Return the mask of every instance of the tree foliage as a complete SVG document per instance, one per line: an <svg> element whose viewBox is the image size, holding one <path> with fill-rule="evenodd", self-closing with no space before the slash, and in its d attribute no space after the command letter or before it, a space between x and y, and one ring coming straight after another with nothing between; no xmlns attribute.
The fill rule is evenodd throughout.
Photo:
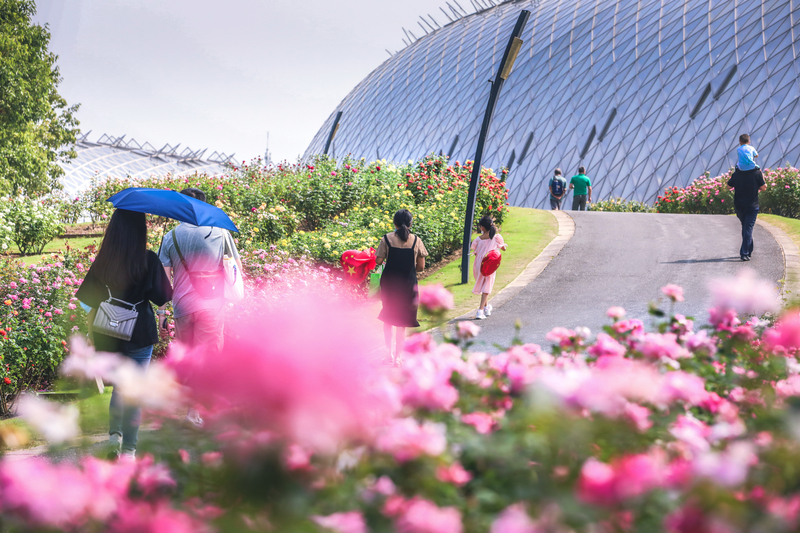
<svg viewBox="0 0 800 533"><path fill-rule="evenodd" d="M36 11L35 1L31 0L0 0L0 193L8 194L20 191L26 194L36 195L59 187L58 178L64 173L58 162L77 157L73 147L76 138L78 122L75 116L78 105L69 106L56 90L61 79L56 62L58 57L48 50L50 35L48 27L35 24L31 20Z"/></svg>

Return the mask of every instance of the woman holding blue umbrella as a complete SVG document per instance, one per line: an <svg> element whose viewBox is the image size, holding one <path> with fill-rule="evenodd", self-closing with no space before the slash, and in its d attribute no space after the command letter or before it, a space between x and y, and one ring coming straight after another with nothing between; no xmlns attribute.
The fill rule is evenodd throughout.
<svg viewBox="0 0 800 533"><path fill-rule="evenodd" d="M151 303L160 306L172 299L173 290L160 261L155 253L147 250L147 231L145 214L118 208L112 215L97 255L76 295L79 300L94 309L90 316L90 325L101 302L107 302L125 309L135 309L138 313L128 339L123 338L128 335L114 336L94 331L92 337L95 347L98 351L115 352L131 359L144 369L148 367L158 335L155 317ZM135 456L141 412L139 407L124 404L116 385L112 394L109 410L109 441L113 447L112 455Z"/></svg>

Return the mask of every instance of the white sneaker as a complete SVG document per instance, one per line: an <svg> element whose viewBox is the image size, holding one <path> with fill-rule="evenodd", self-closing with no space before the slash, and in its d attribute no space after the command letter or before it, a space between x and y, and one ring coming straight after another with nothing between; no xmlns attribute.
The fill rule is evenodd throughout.
<svg viewBox="0 0 800 533"><path fill-rule="evenodd" d="M487 304L484 309L485 316L487 317L491 316L491 315L493 308L491 304Z"/></svg>
<svg viewBox="0 0 800 533"><path fill-rule="evenodd" d="M486 315L484 311L479 309L476 314L476 318L477 320L481 320L486 319Z"/></svg>
<svg viewBox="0 0 800 533"><path fill-rule="evenodd" d="M125 462L135 462L136 458L136 450L122 450L119 456L119 460Z"/></svg>

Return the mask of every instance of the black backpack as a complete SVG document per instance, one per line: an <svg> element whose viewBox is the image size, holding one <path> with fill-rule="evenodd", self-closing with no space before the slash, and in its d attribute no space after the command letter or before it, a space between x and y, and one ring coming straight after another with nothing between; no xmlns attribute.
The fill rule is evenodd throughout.
<svg viewBox="0 0 800 533"><path fill-rule="evenodd" d="M559 178L554 178L552 182L552 194L555 196L561 196L564 191L564 183Z"/></svg>

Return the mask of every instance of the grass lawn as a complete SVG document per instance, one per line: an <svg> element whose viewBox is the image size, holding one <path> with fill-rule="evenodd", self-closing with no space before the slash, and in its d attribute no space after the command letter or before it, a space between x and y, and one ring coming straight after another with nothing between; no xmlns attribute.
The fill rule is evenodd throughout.
<svg viewBox="0 0 800 533"><path fill-rule="evenodd" d="M767 222L783 230L795 243L800 248L800 220L768 214L763 214L759 213L758 217L763 219Z"/></svg>
<svg viewBox="0 0 800 533"><path fill-rule="evenodd" d="M510 212L503 225L500 232L508 246L508 250L502 253L502 263L498 271L493 293L496 294L518 276L523 270L552 240L558 234L558 225L556 219L547 211L516 207L511 207ZM419 282L423 285L434 284L442 284L454 294L455 307L444 318L448 320L464 314L471 310L477 309L480 298L471 292L474 285L474 279L472 275L472 260L470 266L469 283L461 284L460 258L451 261L436 272ZM421 331L437 326L438 322L420 316Z"/></svg>
<svg viewBox="0 0 800 533"><path fill-rule="evenodd" d="M72 403L77 406L80 412L80 427L83 436L92 436L107 433L108 429L108 409L112 388L107 386L103 395L98 394ZM30 439L26 444L17 449L29 448L48 444L45 440L21 418L0 419L0 428L13 428L20 429L29 435Z"/></svg>
<svg viewBox="0 0 800 533"><path fill-rule="evenodd" d="M71 247L77 249L82 249L92 244L100 245L101 237L71 237L67 239L61 238L56 238L45 246L42 254L31 255L19 258L27 264L38 263L42 258L46 257L50 254L64 251L67 244ZM9 250L12 253L20 253L16 245L12 245Z"/></svg>

